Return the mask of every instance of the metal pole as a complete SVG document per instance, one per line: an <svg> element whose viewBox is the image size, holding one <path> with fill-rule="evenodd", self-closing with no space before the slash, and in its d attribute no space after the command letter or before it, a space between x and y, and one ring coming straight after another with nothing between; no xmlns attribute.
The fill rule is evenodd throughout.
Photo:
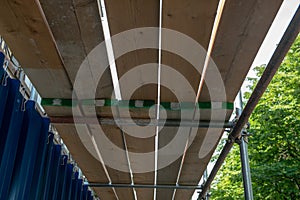
<svg viewBox="0 0 300 200"><path fill-rule="evenodd" d="M180 126L185 127L190 127L209 128L207 127L216 128L231 128L235 125L234 124L233 122L225 122L217 121L213 122L205 121L198 121L170 119L165 120L163 119L158 120L154 119L149 119L135 118L131 119L125 118L120 118L116 119L112 118L102 118L98 117L98 119L96 118L97 119L90 117L85 117L57 116L52 116L54 117L50 117L51 123L56 124L54 123L65 124L73 123L92 124L96 124L100 123L102 125L109 125L132 126L153 126L176 127Z"/></svg>
<svg viewBox="0 0 300 200"><path fill-rule="evenodd" d="M240 156L242 168L243 182L244 190L244 194L245 200L253 200L253 194L251 177L249 161L248 150L248 145L247 136L248 138L247 132L242 131L241 133L241 137L238 141L238 142L240 149ZM236 113L238 117L241 116L243 107L242 97L242 93L240 90L237 101L240 103L239 108L236 109Z"/></svg>
<svg viewBox="0 0 300 200"><path fill-rule="evenodd" d="M208 174L208 170L207 168L204 172L203 177L203 184L205 184L206 180L207 182ZM208 191L205 197L205 200L209 200L209 191Z"/></svg>
<svg viewBox="0 0 300 200"><path fill-rule="evenodd" d="M225 145L212 170L205 185L204 186L199 196L202 198L205 196L213 180L224 161L226 157L233 145L236 138L238 137L244 126L247 123L250 116L258 102L261 97L275 74L285 56L298 35L300 28L300 12L299 5L295 14L283 36L280 42L270 60L262 76L248 101L248 102L243 111L237 123L233 129L226 144Z"/></svg>
<svg viewBox="0 0 300 200"><path fill-rule="evenodd" d="M250 168L248 154L248 145L246 140L247 135L243 135L240 140L239 144L240 148L240 155L242 167L243 180L244 190L244 194L245 200L253 200L253 195L251 177Z"/></svg>
<svg viewBox="0 0 300 200"><path fill-rule="evenodd" d="M203 188L199 185L158 185L140 184L114 184L96 183L88 183L90 184L86 184L90 187L94 187L109 188L148 188L152 189L156 188L163 189L170 189L172 190L177 189L192 190L199 189Z"/></svg>

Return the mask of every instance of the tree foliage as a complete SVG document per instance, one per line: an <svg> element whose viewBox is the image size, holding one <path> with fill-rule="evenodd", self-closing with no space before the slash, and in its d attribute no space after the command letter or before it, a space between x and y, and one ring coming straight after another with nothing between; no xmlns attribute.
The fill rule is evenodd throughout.
<svg viewBox="0 0 300 200"><path fill-rule="evenodd" d="M300 35L295 42L289 51L281 66L251 116L250 121L251 126L249 132L253 134L249 139L249 152L254 199L268 199L272 200L291 199L300 199L300 101ZM243 187L240 166L239 147L236 145L231 152L213 184L211 192L212 194L212 199L243 199ZM259 78L266 66L260 66L255 69ZM249 80L253 83L249 90L253 90L257 82L256 78ZM250 93L246 93L244 97L249 98Z"/></svg>

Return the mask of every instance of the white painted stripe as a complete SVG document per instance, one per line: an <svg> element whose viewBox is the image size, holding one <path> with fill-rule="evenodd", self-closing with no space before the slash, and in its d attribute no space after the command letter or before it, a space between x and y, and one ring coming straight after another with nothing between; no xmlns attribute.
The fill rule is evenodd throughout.
<svg viewBox="0 0 300 200"><path fill-rule="evenodd" d="M220 102L211 102L211 109L222 109L222 104L224 103Z"/></svg>
<svg viewBox="0 0 300 200"><path fill-rule="evenodd" d="M144 101L142 100L135 100L135 107L140 108L142 108L144 105Z"/></svg>
<svg viewBox="0 0 300 200"><path fill-rule="evenodd" d="M98 7L101 19L104 37L107 50L108 60L109 62L112 79L114 90L115 97L117 100L121 100L122 99L121 94L119 82L118 75L116 67L114 54L112 44L110 31L108 23L106 10L105 8L105 4L104 0L97 0L98 4Z"/></svg>
<svg viewBox="0 0 300 200"><path fill-rule="evenodd" d="M159 46L158 53L158 78L157 82L158 86L157 90L157 110L156 117L157 121L159 120L160 116L160 106L159 108L160 102L161 84L161 55L162 37L162 6L163 0L160 0L159 11L159 41L158 48ZM156 126L155 145L155 160L154 185L157 185L157 176L158 164L158 160L159 138L159 128L160 127ZM157 189L155 187L154 189L154 198L152 199L156 200Z"/></svg>
<svg viewBox="0 0 300 200"><path fill-rule="evenodd" d="M175 102L171 102L170 106L171 108L171 110L180 110L181 109L180 104L181 103Z"/></svg>
<svg viewBox="0 0 300 200"><path fill-rule="evenodd" d="M95 103L96 106L100 106L101 107L105 105L105 100L103 99L99 100L96 100Z"/></svg>

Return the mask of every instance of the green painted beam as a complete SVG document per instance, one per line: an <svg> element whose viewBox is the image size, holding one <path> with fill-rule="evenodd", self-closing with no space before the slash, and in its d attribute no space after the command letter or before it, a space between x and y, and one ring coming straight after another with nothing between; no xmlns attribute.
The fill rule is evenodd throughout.
<svg viewBox="0 0 300 200"><path fill-rule="evenodd" d="M81 103L81 105L87 105L92 106L90 105L101 107L105 107L103 106L110 107L117 106L127 108L144 108L149 109L150 107L155 105L155 101L153 100L120 100L120 101L112 99L101 99L93 100L89 99L83 100L78 101L78 100L67 99L51 98L43 98L41 102L42 107L43 106L55 106L70 107L75 106ZM230 102L198 102L198 105L199 109L226 109L231 110L234 108L234 104ZM161 106L162 106L167 110L181 110L194 109L194 103L192 102L179 102L181 103L173 102L161 102Z"/></svg>

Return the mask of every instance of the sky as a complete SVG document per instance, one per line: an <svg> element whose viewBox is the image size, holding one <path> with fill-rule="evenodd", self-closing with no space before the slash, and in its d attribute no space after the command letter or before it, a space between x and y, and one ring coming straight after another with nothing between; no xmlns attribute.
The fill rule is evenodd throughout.
<svg viewBox="0 0 300 200"><path fill-rule="evenodd" d="M252 69L256 66L257 66L268 63L275 50L275 49L286 29L296 10L300 3L300 0L284 0L282 5L265 38L251 66L251 68L247 76L248 77L255 77L255 74ZM247 89L246 88L249 83L245 81L242 87L242 91L246 91ZM192 199L193 200L197 200L198 195L196 191Z"/></svg>

